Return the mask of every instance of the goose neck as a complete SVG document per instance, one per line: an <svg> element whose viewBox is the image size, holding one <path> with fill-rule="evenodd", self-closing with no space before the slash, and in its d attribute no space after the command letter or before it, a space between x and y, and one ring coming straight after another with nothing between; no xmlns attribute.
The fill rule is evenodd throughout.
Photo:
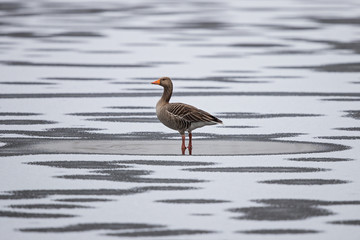
<svg viewBox="0 0 360 240"><path fill-rule="evenodd" d="M169 103L170 99L172 95L173 89L172 85L168 86L164 86L163 94L160 100L160 101L165 103Z"/></svg>

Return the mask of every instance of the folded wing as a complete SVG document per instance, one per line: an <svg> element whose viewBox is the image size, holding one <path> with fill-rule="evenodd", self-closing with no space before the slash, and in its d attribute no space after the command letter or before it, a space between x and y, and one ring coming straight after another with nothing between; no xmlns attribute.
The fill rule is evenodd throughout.
<svg viewBox="0 0 360 240"><path fill-rule="evenodd" d="M167 107L167 112L176 118L180 120L185 121L192 123L206 123L211 124L222 123L222 121L214 116L204 111L193 106L181 103L169 103Z"/></svg>

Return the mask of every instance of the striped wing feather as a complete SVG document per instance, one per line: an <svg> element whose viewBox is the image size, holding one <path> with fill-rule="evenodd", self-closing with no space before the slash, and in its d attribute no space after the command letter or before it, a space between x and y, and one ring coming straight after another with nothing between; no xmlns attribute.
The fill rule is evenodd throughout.
<svg viewBox="0 0 360 240"><path fill-rule="evenodd" d="M219 119L204 111L193 106L181 103L169 103L167 107L167 111L172 115L179 119L187 121L192 123L197 122L212 122L223 123Z"/></svg>

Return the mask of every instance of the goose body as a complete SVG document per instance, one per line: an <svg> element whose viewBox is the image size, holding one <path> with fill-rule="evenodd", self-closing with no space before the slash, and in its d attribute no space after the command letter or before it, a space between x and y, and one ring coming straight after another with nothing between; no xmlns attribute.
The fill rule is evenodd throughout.
<svg viewBox="0 0 360 240"><path fill-rule="evenodd" d="M172 96L173 86L171 79L167 77L163 77L151 83L153 84L157 84L163 87L164 89L163 95L156 105L156 113L159 120L166 126L172 129L177 131L181 134L182 138L182 154L185 154L185 132L187 131L189 134L189 143L188 147L190 156L192 153L192 132L194 129L202 127L208 125L212 125L222 123L222 121L214 116L202 110L190 105L182 103L169 103L171 96Z"/></svg>
<svg viewBox="0 0 360 240"><path fill-rule="evenodd" d="M180 134L184 134L185 131L190 132L195 129L208 125L213 125L221 122L220 120L206 112L193 106L187 104L179 103L170 103L163 105L160 100L156 107L156 111L158 119L166 126L174 130L178 130Z"/></svg>

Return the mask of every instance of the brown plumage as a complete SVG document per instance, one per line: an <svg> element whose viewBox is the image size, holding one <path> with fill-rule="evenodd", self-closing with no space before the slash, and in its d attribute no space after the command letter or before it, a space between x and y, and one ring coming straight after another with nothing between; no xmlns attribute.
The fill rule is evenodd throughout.
<svg viewBox="0 0 360 240"><path fill-rule="evenodd" d="M182 154L185 155L185 132L187 131L189 134L189 143L188 147L190 156L192 153L192 133L191 133L194 129L202 127L208 125L212 125L217 124L223 122L221 120L204 111L193 106L181 103L169 103L171 96L172 96L173 86L171 79L167 77L163 77L151 83L162 86L164 89L163 95L156 105L156 111L158 119L166 126L172 129L176 130L181 134L182 138Z"/></svg>

